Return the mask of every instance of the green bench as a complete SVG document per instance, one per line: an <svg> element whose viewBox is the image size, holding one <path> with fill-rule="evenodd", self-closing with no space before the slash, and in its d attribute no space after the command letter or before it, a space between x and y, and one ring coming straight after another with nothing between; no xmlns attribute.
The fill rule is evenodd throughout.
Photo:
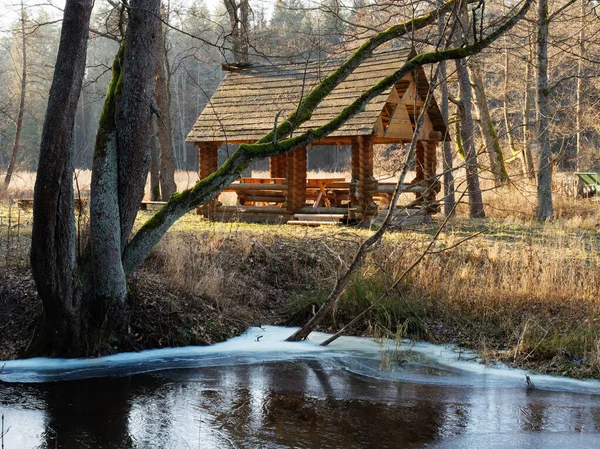
<svg viewBox="0 0 600 449"><path fill-rule="evenodd" d="M573 174L582 182L584 188L583 193L587 196L594 196L600 194L600 176L598 173L590 172L577 172Z"/></svg>

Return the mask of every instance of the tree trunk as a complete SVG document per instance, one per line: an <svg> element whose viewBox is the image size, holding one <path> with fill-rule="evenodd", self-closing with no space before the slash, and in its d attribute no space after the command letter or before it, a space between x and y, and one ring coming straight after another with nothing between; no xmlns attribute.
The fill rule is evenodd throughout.
<svg viewBox="0 0 600 449"><path fill-rule="evenodd" d="M160 152L158 140L156 133L153 134L151 141L151 154L150 177L150 197L151 201L160 201L161 195L160 189L159 172L159 168ZM157 123L154 124L154 129L156 129Z"/></svg>
<svg viewBox="0 0 600 449"><path fill-rule="evenodd" d="M539 162L537 195L538 199L537 210L537 218L544 221L552 219L553 215L552 192L552 171L550 157L551 152L549 141L549 116L548 99L549 95L548 82L548 37L549 21L547 0L538 0L537 7L537 108L537 120L538 124L537 135L539 154Z"/></svg>
<svg viewBox="0 0 600 449"><path fill-rule="evenodd" d="M118 182L119 206L122 249L127 244L143 195L150 163L150 141L152 134L152 106L154 102L154 77L155 73L158 41L160 34L159 25L160 0L131 0L130 5L128 26L126 35L121 86L116 98L115 122L118 130L118 165L119 171Z"/></svg>
<svg viewBox="0 0 600 449"><path fill-rule="evenodd" d="M503 37L504 43L504 69L503 92L503 115L508 145L512 155L516 155L518 152L515 146L509 114L509 87L508 89L509 81L509 56L507 35ZM525 167L523 154L521 154L521 159L523 163L523 169L525 173ZM507 12L506 4L504 4L504 11Z"/></svg>
<svg viewBox="0 0 600 449"><path fill-rule="evenodd" d="M34 203L31 256L31 269L44 309L43 321L37 335L35 352L74 355L80 351L83 337L81 305L75 261L76 238L73 205L72 157L71 153L74 121L85 69L89 24L93 0L66 0L59 49L42 134L39 163L34 191Z"/></svg>
<svg viewBox="0 0 600 449"><path fill-rule="evenodd" d="M248 38L249 16L249 5L248 0L240 0L238 5L235 0L223 0L227 11L231 27L231 34L229 40L232 46L233 60L234 64L245 65L249 64L248 53L249 47Z"/></svg>
<svg viewBox="0 0 600 449"><path fill-rule="evenodd" d="M582 143L583 113L582 102L583 104L583 91L584 85L583 81L584 69L585 43L585 10L586 0L581 0L580 5L580 11L581 17L580 21L579 46L579 52L577 73L576 102L576 128L577 132L576 137L576 147L575 170L577 171L581 170Z"/></svg>
<svg viewBox="0 0 600 449"><path fill-rule="evenodd" d="M479 119L479 124L489 157L491 170L493 174L496 185L502 185L509 181L509 177L504 162L504 158L495 127L491 118L486 95L477 60L473 57L470 62L470 72L473 84L472 85L475 96L475 103Z"/></svg>
<svg viewBox="0 0 600 449"><path fill-rule="evenodd" d="M90 209L90 238L91 264L93 276L93 304L99 307L93 314L101 320L107 309L118 310L123 307L127 294L126 278L121 261L122 236L120 224L119 189L119 129L115 119L115 113L118 93L124 91L123 78L125 48L129 43L126 38L122 43L113 64L112 79L109 86L99 124L93 160Z"/></svg>
<svg viewBox="0 0 600 449"><path fill-rule="evenodd" d="M150 149L153 132L152 107L154 103L154 77L156 66L156 52L159 33L158 26L159 0L131 0L126 35L113 66L113 76L105 102L97 137L92 179L90 220L91 224L90 244L94 279L93 296L98 307L95 311L102 319L110 313L112 327L119 329L127 295L127 282L121 259L123 250L126 245L143 196L150 162Z"/></svg>
<svg viewBox="0 0 600 449"><path fill-rule="evenodd" d="M529 179L535 179L535 175L534 158L530 146L529 139L531 131L530 115L531 107L531 85L533 58L533 45L531 41L531 35L528 36L529 52L529 56L526 62L525 73L525 92L523 106L523 146L524 172Z"/></svg>
<svg viewBox="0 0 600 449"><path fill-rule="evenodd" d="M469 199L470 218L484 218L485 216L481 191L479 181L477 156L473 137L474 131L471 107L472 102L471 95L471 87L465 61L464 60L456 60L456 64L460 95L459 109L461 125L460 128L460 136L464 150L465 156L466 180Z"/></svg>
<svg viewBox="0 0 600 449"><path fill-rule="evenodd" d="M15 134L11 155L4 181L4 189L8 189L16 164L18 152L20 144L20 137L22 129L24 114L27 77L27 54L25 28L26 13L24 5L22 0L21 5L21 22L22 44L22 67L21 78L20 99Z"/></svg>
<svg viewBox="0 0 600 449"><path fill-rule="evenodd" d="M177 188L174 180L175 170L175 160L173 152L172 131L172 127L170 115L170 100L169 83L167 82L168 72L168 63L165 42L166 38L166 34L162 33L162 26L160 26L161 30L161 34L158 40L158 46L156 62L156 69L155 90L154 97L161 114L158 118L157 125L158 138L160 146L160 166L159 173L161 198L166 201L175 193Z"/></svg>
<svg viewBox="0 0 600 449"><path fill-rule="evenodd" d="M443 180L444 206L444 214L447 216L455 214L455 192L453 166L453 156L450 143L447 139L448 136L444 136L442 144ZM448 124L449 118L449 110L448 91L446 67L446 62L442 61L439 66L440 74L440 94L441 98L440 107L441 112L444 123ZM442 37L446 26L445 15L440 15L438 22L438 33Z"/></svg>

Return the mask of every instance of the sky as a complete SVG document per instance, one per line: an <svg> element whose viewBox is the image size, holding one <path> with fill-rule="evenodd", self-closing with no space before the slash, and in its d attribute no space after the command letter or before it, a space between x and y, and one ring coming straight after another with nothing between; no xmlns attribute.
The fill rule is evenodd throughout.
<svg viewBox="0 0 600 449"><path fill-rule="evenodd" d="M20 0L0 0L0 33L10 32L11 25L20 18L20 10L21 4ZM24 0L25 6L32 11L36 11L45 10L52 18L59 19L62 15L62 11L65 4L65 0ZM203 0L211 11L215 9L223 0ZM178 0L177 3L186 4L192 4L193 0ZM95 4L100 4L102 0L97 0Z"/></svg>
<svg viewBox="0 0 600 449"><path fill-rule="evenodd" d="M0 32L5 33L10 31L11 24L18 20L20 16L20 0L0 0ZM62 11L65 4L65 0L24 0L24 3L27 8L33 11L45 10L51 17L58 19L62 16ZM261 4L265 5L267 10L271 9L276 0L251 0L251 5L254 6ZM218 6L224 0L203 0L211 12ZM193 4L194 0L173 0L173 2L184 6ZM96 0L96 5L101 4L103 0Z"/></svg>

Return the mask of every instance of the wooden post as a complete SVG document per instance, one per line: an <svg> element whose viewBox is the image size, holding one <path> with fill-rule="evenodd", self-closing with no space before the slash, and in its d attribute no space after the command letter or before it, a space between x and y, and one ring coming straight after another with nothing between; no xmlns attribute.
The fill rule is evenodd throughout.
<svg viewBox="0 0 600 449"><path fill-rule="evenodd" d="M359 154L359 179L357 191L357 195L359 202L359 216L362 218L372 216L376 214L378 209L373 197L377 190L377 182L373 175L373 144L371 136L359 136L358 140Z"/></svg>
<svg viewBox="0 0 600 449"><path fill-rule="evenodd" d="M282 154L270 157L270 178L285 178L287 173L287 158L286 154Z"/></svg>
<svg viewBox="0 0 600 449"><path fill-rule="evenodd" d="M351 150L351 179L349 191L350 195L350 204L355 207L359 205L358 193L358 188L360 172L360 144L358 139L352 141Z"/></svg>
<svg viewBox="0 0 600 449"><path fill-rule="evenodd" d="M218 150L221 143L211 142L201 142L197 143L199 154L199 176L201 180L205 178L217 170L219 166L218 161Z"/></svg>
<svg viewBox="0 0 600 449"><path fill-rule="evenodd" d="M417 183L421 181L425 178L424 173L424 167L425 149L422 142L418 142L415 154L415 166L416 176L412 182Z"/></svg>
<svg viewBox="0 0 600 449"><path fill-rule="evenodd" d="M432 131L429 136L425 151L426 156L425 161L425 175L428 180L428 190L425 200L434 201L441 188L441 184L439 180L436 176L437 174L437 147L442 138L441 132ZM439 212L439 207L433 207L430 212Z"/></svg>
<svg viewBox="0 0 600 449"><path fill-rule="evenodd" d="M427 144L425 151L424 166L424 173L425 177L428 181L428 189L427 194L425 200L435 200L436 194L435 187L437 179L435 178L436 174L436 164L437 166L436 156L437 142L429 140Z"/></svg>
<svg viewBox="0 0 600 449"><path fill-rule="evenodd" d="M288 187L286 201L286 209L290 212L294 212L305 206L306 198L307 161L307 152L306 147L302 147L287 153L287 182Z"/></svg>

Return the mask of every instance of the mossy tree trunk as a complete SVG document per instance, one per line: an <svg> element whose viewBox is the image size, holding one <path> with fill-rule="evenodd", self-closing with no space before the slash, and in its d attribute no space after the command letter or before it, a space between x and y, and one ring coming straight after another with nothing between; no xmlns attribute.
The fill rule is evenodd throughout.
<svg viewBox="0 0 600 449"><path fill-rule="evenodd" d="M471 77L473 91L475 95L475 104L477 112L479 116L479 125L481 133L484 139L485 145L489 156L490 166L496 185L503 185L509 181L509 177L506 168L504 158L496 130L495 126L492 120L481 74L478 62L476 58L472 58L469 62L469 70Z"/></svg>

